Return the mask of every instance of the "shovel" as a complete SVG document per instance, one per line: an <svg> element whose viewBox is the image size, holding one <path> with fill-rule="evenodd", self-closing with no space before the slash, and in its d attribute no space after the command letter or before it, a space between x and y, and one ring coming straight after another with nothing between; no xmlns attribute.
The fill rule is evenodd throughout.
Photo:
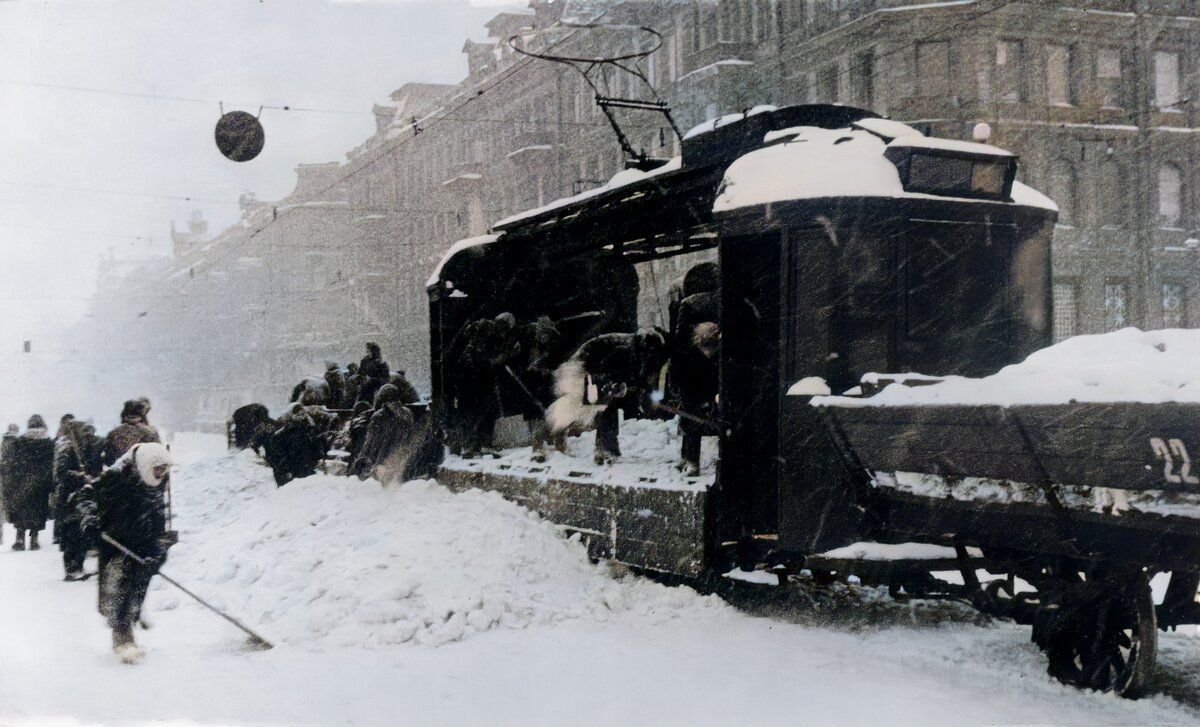
<svg viewBox="0 0 1200 727"><path fill-rule="evenodd" d="M273 644L231 616L218 609L158 569L157 575L189 596L203 606L228 621L249 636L247 647L256 650L264 650L273 648ZM142 565L148 565L147 560L141 557L129 549L106 533L101 533L100 537L106 542L113 546Z"/></svg>

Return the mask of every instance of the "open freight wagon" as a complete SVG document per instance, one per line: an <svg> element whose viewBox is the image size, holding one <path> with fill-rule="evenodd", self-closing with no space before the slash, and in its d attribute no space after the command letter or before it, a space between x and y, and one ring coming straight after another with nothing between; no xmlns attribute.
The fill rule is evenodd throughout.
<svg viewBox="0 0 1200 727"><path fill-rule="evenodd" d="M932 588L931 570L958 568L978 605L1038 623L1034 634L1050 653L1053 673L1065 680L1134 694L1144 685L1147 659L1153 660L1153 628L1146 627L1145 569L1170 570L1196 560L1186 546L1095 517L1071 530L1049 500L1011 511L977 503L883 492L877 473L923 471L915 462L874 459L874 446L904 452L912 437L931 436L953 453L959 437L1000 435L968 430L940 437L905 420L870 432L850 423L867 410L811 406L812 395L847 391L871 371L920 372L939 375L986 376L1051 344L1050 242L1057 209L1046 197L1016 181L1017 158L991 145L933 138L869 112L842 106L813 105L752 112L713 122L684 139L681 158L619 174L608 185L502 221L486 236L457 243L429 279L434 416L446 432L451 451L437 474L450 487L496 489L582 537L592 554L648 570L693 577L737 565L848 572L876 567L847 547L867 541L893 545L911 541L948 548L949 558L906 558L877 569L899 592ZM637 263L715 247L720 265L720 408L711 423L720 449L714 469L691 478L676 474L669 454L653 465L598 467L579 459L534 463L527 447L507 450L499 458L463 459L455 448L454 340L471 321L509 311L522 321L544 314L564 323L577 344L597 332L633 330L638 322ZM975 567L1014 577L1008 588L974 582ZM1015 594L1017 577L1039 588L1037 597ZM1089 551L1088 537L1113 545ZM1163 560L1164 549L1182 553L1176 561ZM1105 559L1121 546L1130 557ZM1014 527L1032 534L1026 539L1012 537Z"/></svg>

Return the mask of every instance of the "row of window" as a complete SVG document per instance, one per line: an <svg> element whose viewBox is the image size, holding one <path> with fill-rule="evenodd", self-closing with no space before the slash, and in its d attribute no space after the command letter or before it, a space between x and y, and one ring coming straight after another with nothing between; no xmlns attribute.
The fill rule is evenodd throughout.
<svg viewBox="0 0 1200 727"><path fill-rule="evenodd" d="M1128 222L1127 207L1128 183L1123 166L1113 160L1102 163L1095 177L1097 189L1094 201L1097 215L1097 223L1103 226L1121 226ZM1076 165L1068 159L1059 159L1050 164L1046 174L1043 191L1059 205L1059 224L1072 226L1083 222L1082 199ZM1157 201L1158 227L1175 228L1183 225L1187 212L1188 188L1183 168L1171 161L1159 165L1155 176Z"/></svg>
<svg viewBox="0 0 1200 727"><path fill-rule="evenodd" d="M1044 47L1045 101L1050 106L1073 106L1081 104L1086 73L1092 72L1096 102L1103 108L1120 109L1129 105L1126 81L1132 60L1118 47L1096 47L1091 63L1084 63L1082 50L1077 45L1049 44ZM976 73L978 99L982 102L1022 103L1032 100L1026 40L998 40L989 63L979 64ZM836 63L824 66L807 77L809 99L818 102L838 101L874 105L875 67L873 50L855 55L845 72ZM927 98L949 98L955 95L954 80L961 75L960 64L953 58L951 41L925 41L914 44L915 95ZM1162 112L1182 112L1186 102L1181 53L1168 50L1154 52L1154 105ZM843 90L838 81L844 72L848 75L849 87Z"/></svg>
<svg viewBox="0 0 1200 727"><path fill-rule="evenodd" d="M1054 340L1057 342L1081 333L1080 323L1079 286L1074 282L1056 282L1053 287L1054 321ZM1130 318L1130 291L1128 281L1123 279L1111 279L1104 282L1103 299L1103 329L1106 333L1132 325ZM1186 284L1179 281L1170 281L1161 283L1160 294L1160 314L1163 328L1179 328L1188 326Z"/></svg>

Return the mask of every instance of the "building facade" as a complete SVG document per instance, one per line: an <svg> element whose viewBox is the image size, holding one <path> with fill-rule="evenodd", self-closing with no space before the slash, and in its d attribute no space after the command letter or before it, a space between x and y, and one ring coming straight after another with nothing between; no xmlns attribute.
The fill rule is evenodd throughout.
<svg viewBox="0 0 1200 727"><path fill-rule="evenodd" d="M345 163L300 166L296 191L276 204L245 199L242 223L209 239L189 231L172 261L154 275L138 275L139 296L160 300L162 322L147 321L145 344L203 355L162 357L153 379L170 402L175 426L216 426L235 405L257 400L277 409L299 376L319 374L325 361L358 358L364 340L379 340L389 359L425 389L428 376L426 277L454 240L485 233L494 220L602 185L625 166L626 156L594 96L667 101L679 128L760 104L834 102L870 108L940 136L969 139L978 122L991 125L993 143L1020 154L1020 179L1048 193L1061 206L1054 246L1055 331L1058 338L1134 325L1147 328L1200 326L1200 183L1195 170L1200 147L1195 97L1200 57L1200 2L1193 0L960 0L934 3L910 0L531 0L528 13L500 13L487 24L488 41L464 44L467 74L458 85L407 84L374 106L376 133L348 153ZM678 154L679 141L664 115L619 109L614 113L634 150L652 157ZM694 259L676 259L641 266L642 317L645 323L664 323L667 288ZM606 58L657 48L634 65L640 76L607 66L594 69L586 80L578 68L524 56L517 50ZM564 20L651 27L656 31L580 30Z"/></svg>

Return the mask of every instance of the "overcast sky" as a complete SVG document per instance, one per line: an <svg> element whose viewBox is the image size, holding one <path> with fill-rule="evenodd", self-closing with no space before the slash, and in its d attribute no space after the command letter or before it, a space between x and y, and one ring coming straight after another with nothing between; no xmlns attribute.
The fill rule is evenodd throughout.
<svg viewBox="0 0 1200 727"><path fill-rule="evenodd" d="M338 160L373 131L372 103L407 81L456 82L466 74L460 46L466 37L483 38L483 24L498 11L527 5L484 0L83 0L66 1L0 0L0 266L0 300L9 314L0 316L0 358L16 351L24 339L38 337L80 315L94 286L96 259L111 247L124 256L167 246L170 220L185 221L193 209L202 209L217 229L236 219L238 194L251 190L266 200L280 197L292 189L296 163ZM214 146L212 131L220 111L218 103L256 113L260 105L315 107L356 113L262 111L268 141L260 158L240 165L222 158ZM137 96L170 96L204 100L190 103ZM131 95L85 92L55 86L107 90ZM215 199L192 203L153 195Z"/></svg>

